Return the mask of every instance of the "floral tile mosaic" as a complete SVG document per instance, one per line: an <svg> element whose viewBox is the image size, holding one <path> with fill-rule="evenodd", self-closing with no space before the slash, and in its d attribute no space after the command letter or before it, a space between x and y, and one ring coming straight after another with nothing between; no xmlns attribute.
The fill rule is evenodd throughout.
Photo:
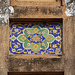
<svg viewBox="0 0 75 75"><path fill-rule="evenodd" d="M10 35L9 48L10 52L14 54L19 54L34 55L45 55L43 54L51 55L58 54L62 54L62 26L60 24L54 23L48 23L45 25L46 24L42 24L38 23L40 24L34 23L36 24L32 23L13 23L12 25L11 23L10 30Z"/></svg>

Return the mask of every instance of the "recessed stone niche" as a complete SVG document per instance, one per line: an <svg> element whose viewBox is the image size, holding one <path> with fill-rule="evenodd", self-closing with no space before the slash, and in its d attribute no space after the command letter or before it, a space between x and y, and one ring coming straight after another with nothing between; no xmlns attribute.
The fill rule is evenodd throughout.
<svg viewBox="0 0 75 75"><path fill-rule="evenodd" d="M16 54L21 55L25 55L29 56L30 55L34 56L35 55L40 56L44 56L48 57L53 56L57 56L62 55L62 40L63 42L62 38L63 40L62 35L63 37L62 33L63 34L62 28L63 29L62 23L62 19L49 19L47 19L51 21L47 21L46 19L42 20L43 19L37 19L36 21L36 19L29 21L31 20L25 21L19 21L19 18L17 23L17 21L13 21L13 23L11 20L10 27L10 33L9 48L9 53L14 55L14 54L18 55ZM61 20L61 22L59 21Z"/></svg>

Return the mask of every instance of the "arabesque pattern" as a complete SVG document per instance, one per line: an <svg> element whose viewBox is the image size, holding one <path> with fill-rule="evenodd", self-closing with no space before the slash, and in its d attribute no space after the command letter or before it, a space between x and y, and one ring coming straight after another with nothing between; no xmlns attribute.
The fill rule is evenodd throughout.
<svg viewBox="0 0 75 75"><path fill-rule="evenodd" d="M37 55L50 54L48 55L57 54L62 54L62 28L60 24L54 23L47 23L46 25L33 23L13 23L10 27L10 52L14 54L24 54L33 55Z"/></svg>

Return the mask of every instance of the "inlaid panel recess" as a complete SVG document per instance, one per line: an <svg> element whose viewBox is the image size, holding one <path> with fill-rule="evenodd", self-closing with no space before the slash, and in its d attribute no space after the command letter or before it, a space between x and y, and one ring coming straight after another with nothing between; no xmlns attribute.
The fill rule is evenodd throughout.
<svg viewBox="0 0 75 75"><path fill-rule="evenodd" d="M37 22L35 23L31 23L33 22L29 23L25 22L26 23L15 23L11 24L10 29L10 39L9 44L10 44L9 48L11 53L15 54L19 54L32 55L58 55L62 54L62 26L60 24L54 23L45 23L47 24Z"/></svg>

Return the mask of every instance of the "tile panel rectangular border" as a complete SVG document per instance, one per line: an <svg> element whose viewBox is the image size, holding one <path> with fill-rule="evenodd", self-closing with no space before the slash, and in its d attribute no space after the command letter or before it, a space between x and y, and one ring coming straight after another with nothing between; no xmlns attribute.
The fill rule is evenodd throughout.
<svg viewBox="0 0 75 75"><path fill-rule="evenodd" d="M14 18L10 18L10 22L9 27L12 22L35 22L38 21L38 22L42 22L42 21L48 22L49 21L49 22L55 22L55 23L58 23L59 22L60 24L62 24L62 26L63 26L63 18L15 18L15 19ZM62 58L63 57L63 54L62 54L62 56L61 55L57 56L57 55L36 55L36 57L35 57L35 55L12 55L11 53L9 55L11 55L17 58L27 58L27 59L30 59L30 58ZM63 46L62 46L63 49ZM63 51L62 52L63 53ZM62 27L63 28L63 27ZM63 37L62 37L63 38ZM62 44L63 45L63 44Z"/></svg>

